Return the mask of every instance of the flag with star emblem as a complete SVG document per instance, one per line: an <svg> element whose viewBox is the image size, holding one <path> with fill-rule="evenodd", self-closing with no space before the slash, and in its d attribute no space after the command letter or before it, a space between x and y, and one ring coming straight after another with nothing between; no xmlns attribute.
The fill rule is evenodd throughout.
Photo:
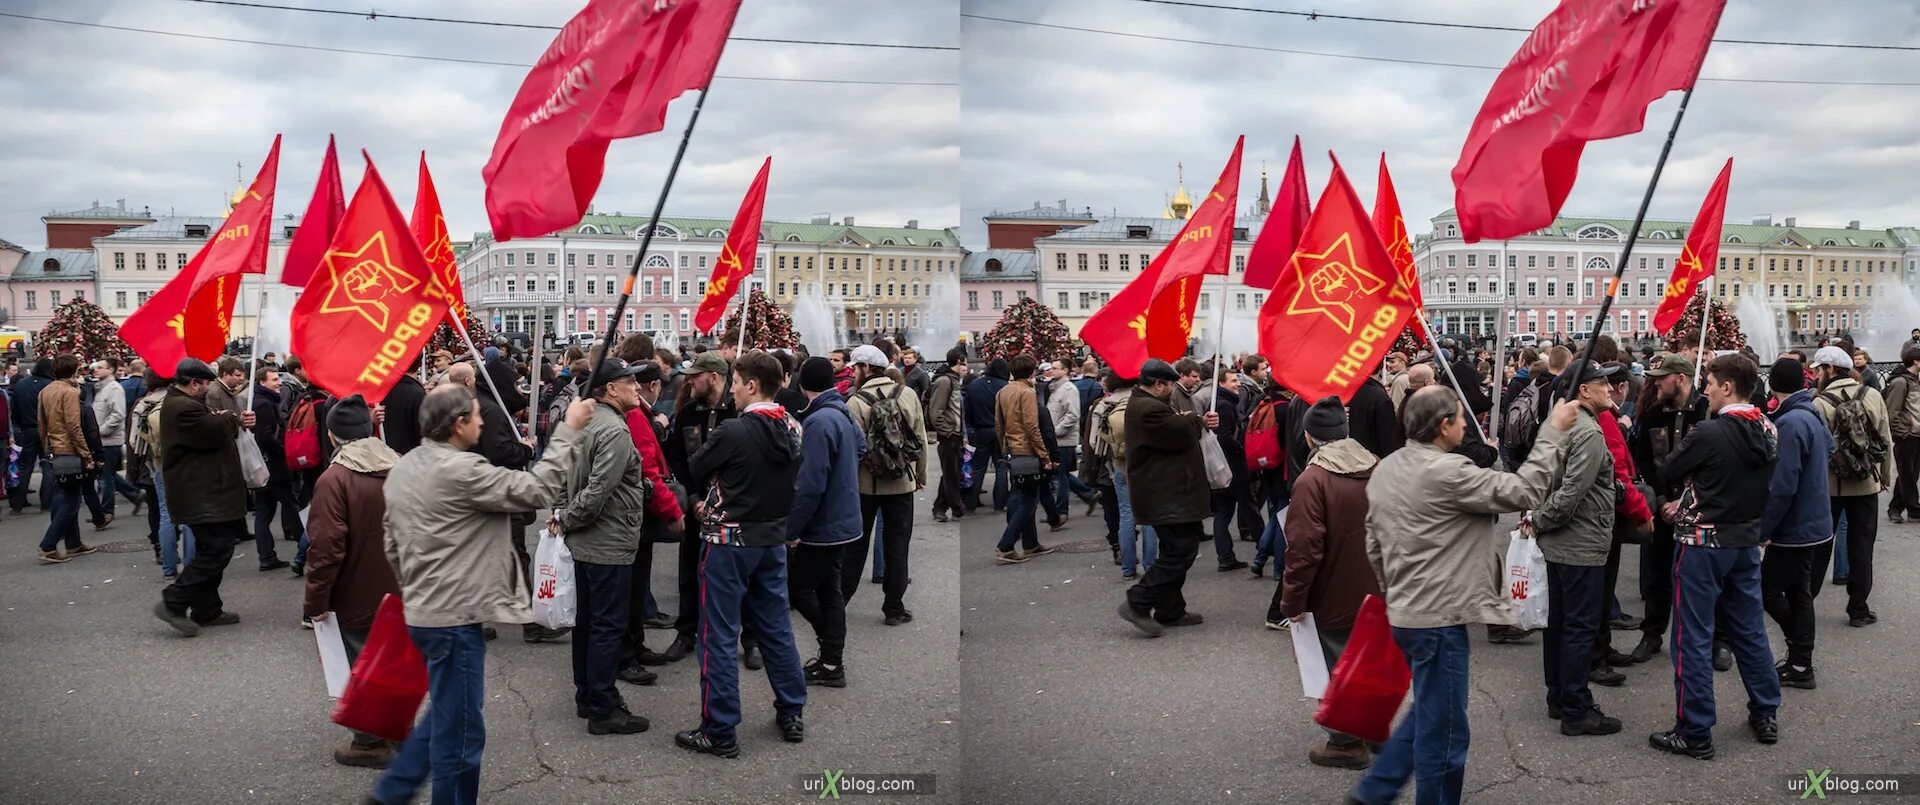
<svg viewBox="0 0 1920 805"><path fill-rule="evenodd" d="M1296 135L1287 167L1278 194L1278 199L1250 250L1242 280L1245 285L1263 290L1270 290L1278 280L1300 238L1311 212L1301 150L1300 138Z"/></svg>
<svg viewBox="0 0 1920 805"><path fill-rule="evenodd" d="M1179 233L1154 262L1164 264L1153 280L1151 300L1147 307L1146 335L1149 353L1156 357L1183 355L1188 348L1200 291L1206 275L1227 275L1234 236L1235 210L1244 137L1239 137L1229 159L1220 175Z"/></svg>
<svg viewBox="0 0 1920 805"><path fill-rule="evenodd" d="M1703 283L1713 275L1716 267L1733 159L1729 158L1711 188L1688 233L1687 241L1675 265L1654 320L1655 331L1665 332L1681 319L1684 311Z"/></svg>
<svg viewBox="0 0 1920 805"><path fill-rule="evenodd" d="M1423 296L1404 220L1383 152L1380 159L1377 189L1371 221L1375 232L1385 246L1413 300L1414 310L1409 322L1423 343L1431 339L1426 323Z"/></svg>
<svg viewBox="0 0 1920 805"><path fill-rule="evenodd" d="M409 222L409 229L449 298L448 324L457 329L465 326L468 311L448 230L434 184L423 151L420 156L418 186L413 212Z"/></svg>
<svg viewBox="0 0 1920 805"><path fill-rule="evenodd" d="M289 243L282 271L282 284L294 287L304 287L312 276L326 250L333 233L344 213L345 205L334 139L330 135L318 181L299 225Z"/></svg>
<svg viewBox="0 0 1920 805"><path fill-rule="evenodd" d="M485 205L497 241L542 236L579 222L603 178L605 156L611 140L648 134L664 128L667 103L689 90L708 87L742 0L592 0L564 27L525 78L504 119L483 175L486 184Z"/></svg>
<svg viewBox="0 0 1920 805"><path fill-rule="evenodd" d="M291 326L294 352L302 357L309 380L339 397L357 394L378 403L416 359L452 300L368 156L365 175L312 279L294 307Z"/></svg>
<svg viewBox="0 0 1920 805"><path fill-rule="evenodd" d="M1271 358L1275 380L1308 400L1334 395L1347 402L1383 358L1415 309L1415 302L1393 260L1373 228L1366 212L1335 158L1329 182L1317 203L1292 259L1259 314L1261 353Z"/></svg>
<svg viewBox="0 0 1920 805"><path fill-rule="evenodd" d="M763 164L742 202L728 231L728 239L710 277L694 320L695 331L708 332L723 319L728 303L752 274L760 233L763 207L771 161L770 155Z"/></svg>
<svg viewBox="0 0 1920 805"><path fill-rule="evenodd" d="M181 359L191 357L209 361L224 353L243 275L265 273L281 138L277 134L268 156L254 180L217 231L181 271L124 321L118 332L121 338L160 373L170 374Z"/></svg>
<svg viewBox="0 0 1920 805"><path fill-rule="evenodd" d="M1153 289L1166 263L1166 253L1162 252L1106 304L1094 312L1081 327L1079 338L1091 349L1118 375L1129 378L1137 377L1141 368L1150 357L1159 357L1168 361L1176 360L1184 354L1185 346L1171 353L1150 354L1147 333L1148 308L1153 298Z"/></svg>

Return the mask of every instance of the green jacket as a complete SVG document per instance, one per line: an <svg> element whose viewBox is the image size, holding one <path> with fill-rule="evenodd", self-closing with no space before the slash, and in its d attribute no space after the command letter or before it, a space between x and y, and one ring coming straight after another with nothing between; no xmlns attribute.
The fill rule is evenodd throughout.
<svg viewBox="0 0 1920 805"><path fill-rule="evenodd" d="M1616 495L1612 457L1594 415L1582 408L1556 464L1546 494L1532 515L1536 540L1547 561L1564 565L1587 567L1604 566L1611 547Z"/></svg>
<svg viewBox="0 0 1920 805"><path fill-rule="evenodd" d="M569 473L567 493L561 504L561 525L565 540L575 561L606 565L630 565L636 557L644 515L645 496L639 455L624 416L605 402L595 402L592 417L580 436L580 458Z"/></svg>

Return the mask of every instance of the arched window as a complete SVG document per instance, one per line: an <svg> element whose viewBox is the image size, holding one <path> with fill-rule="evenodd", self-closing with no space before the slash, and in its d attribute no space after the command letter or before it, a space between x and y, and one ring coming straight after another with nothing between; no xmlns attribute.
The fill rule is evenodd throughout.
<svg viewBox="0 0 1920 805"><path fill-rule="evenodd" d="M882 240L881 245L887 246L891 246L896 245L895 240L888 238Z"/></svg>
<svg viewBox="0 0 1920 805"><path fill-rule="evenodd" d="M999 272L1003 271L1003 265L1001 261L997 259L990 259L985 262L984 270L988 272Z"/></svg>
<svg viewBox="0 0 1920 805"><path fill-rule="evenodd" d="M1612 227L1604 224L1591 224L1578 230L1576 239L1600 239L1619 240L1620 232Z"/></svg>
<svg viewBox="0 0 1920 805"><path fill-rule="evenodd" d="M657 254L653 254L648 257L644 264L645 268L670 268L671 264L663 255Z"/></svg>
<svg viewBox="0 0 1920 805"><path fill-rule="evenodd" d="M1886 243L1882 240L1877 240L1872 242L1872 248L1886 248Z"/></svg>
<svg viewBox="0 0 1920 805"><path fill-rule="evenodd" d="M1605 257L1598 256L1588 259L1586 268L1591 270L1606 271L1611 271L1611 265L1609 259Z"/></svg>
<svg viewBox="0 0 1920 805"><path fill-rule="evenodd" d="M1726 242L1735 244L1739 244L1745 242L1738 235L1728 237ZM1830 241L1828 245L1831 245Z"/></svg>
<svg viewBox="0 0 1920 805"><path fill-rule="evenodd" d="M1458 236L1458 232L1457 227L1453 224L1448 224L1445 229L1446 237L1452 238Z"/></svg>
<svg viewBox="0 0 1920 805"><path fill-rule="evenodd" d="M598 228L592 225L584 225L578 230L579 234L597 235L599 232Z"/></svg>
<svg viewBox="0 0 1920 805"><path fill-rule="evenodd" d="M944 245L942 241L936 239L931 241L930 241L929 245L933 247L941 247Z"/></svg>
<svg viewBox="0 0 1920 805"><path fill-rule="evenodd" d="M1669 239L1669 236L1667 232L1663 230L1655 230L1649 233L1649 239Z"/></svg>
<svg viewBox="0 0 1920 805"><path fill-rule="evenodd" d="M796 234L790 234L786 236L785 240L789 242L800 242L801 238Z"/></svg>
<svg viewBox="0 0 1920 805"><path fill-rule="evenodd" d="M1826 247L1832 247L1837 246L1836 240L1831 239L1823 240L1822 245Z"/></svg>
<svg viewBox="0 0 1920 805"><path fill-rule="evenodd" d="M708 236L715 239L724 239L728 236L728 232L723 229L714 229L709 232Z"/></svg>
<svg viewBox="0 0 1920 805"><path fill-rule="evenodd" d="M681 239L681 233L676 229L669 225L664 223L654 225L652 232L654 237L664 237L677 239Z"/></svg>

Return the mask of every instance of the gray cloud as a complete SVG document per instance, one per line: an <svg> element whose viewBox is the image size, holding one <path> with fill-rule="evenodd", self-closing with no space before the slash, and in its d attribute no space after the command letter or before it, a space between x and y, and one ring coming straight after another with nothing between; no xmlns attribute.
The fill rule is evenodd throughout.
<svg viewBox="0 0 1920 805"><path fill-rule="evenodd" d="M1494 71L1406 65L1212 47L964 19L962 220L968 244L983 243L982 214L1061 198L1103 214L1157 215L1183 160L1188 189L1197 194L1212 183L1238 134L1248 135L1241 185L1242 210L1257 192L1261 162L1267 162L1277 184L1294 134L1301 134L1312 198L1325 186L1332 148L1364 200L1372 199L1376 159L1385 150L1407 218L1421 221L1453 205L1450 173L1470 123L1495 75ZM1795 215L1806 223L1886 226L1920 224L1920 204L1899 177L1920 174L1920 140L1909 121L1920 87L1847 87L1703 82L1695 93L1651 214L1689 220L1724 159L1736 157L1728 216ZM962 0L965 13L1061 25L1266 47L1485 65L1505 64L1523 34L1369 24L1166 6L1123 0ZM1718 37L1920 45L1920 5L1892 0L1848 2L1848 14L1808 15L1792 0L1747 0L1729 4ZM1718 45L1710 52L1702 75L1711 77L1859 81L1912 81L1920 53ZM1643 133L1591 145L1566 212L1631 217L1678 103L1677 93L1651 107ZM1556 4L1550 0L1494 0L1419 4L1366 0L1339 4L1340 13L1531 27Z"/></svg>
<svg viewBox="0 0 1920 805"><path fill-rule="evenodd" d="M402 207L411 209L416 155L425 149L455 237L487 229L480 172L524 69L293 50L0 18L0 110L0 237L31 247L42 243L41 214L124 197L131 206L200 214L215 213L235 185L234 161L252 178L275 132L285 133L276 214L303 211L329 132L337 136L349 195L363 170L358 149L369 150ZM882 86L716 80L668 206L669 215L730 217L764 156L775 156L766 216L793 221L817 212L856 216L864 222L945 226L957 223L959 91L953 86ZM552 32L231 8L168 0L15 0L5 10L36 16L236 38L530 64L551 41ZM747 36L954 45L958 39L957 0L754 0L743 7L734 33ZM722 74L954 83L961 61L955 52L866 49L733 42L718 67ZM596 209L649 212L692 105L691 96L676 102L662 133L614 143ZM559 25L580 8L580 0L440 0L407 4L406 13Z"/></svg>

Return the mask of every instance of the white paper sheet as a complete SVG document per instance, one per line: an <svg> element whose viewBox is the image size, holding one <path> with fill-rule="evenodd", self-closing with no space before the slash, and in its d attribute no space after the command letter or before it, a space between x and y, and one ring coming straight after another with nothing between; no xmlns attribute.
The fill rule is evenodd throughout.
<svg viewBox="0 0 1920 805"><path fill-rule="evenodd" d="M1290 627L1296 660L1305 698L1322 699L1329 681L1329 672L1318 636L1313 613L1308 612L1301 621L1293 623Z"/></svg>
<svg viewBox="0 0 1920 805"><path fill-rule="evenodd" d="M344 645L336 614L330 611L325 618L314 621L313 625L328 695L337 699L342 695L350 673L350 664Z"/></svg>

